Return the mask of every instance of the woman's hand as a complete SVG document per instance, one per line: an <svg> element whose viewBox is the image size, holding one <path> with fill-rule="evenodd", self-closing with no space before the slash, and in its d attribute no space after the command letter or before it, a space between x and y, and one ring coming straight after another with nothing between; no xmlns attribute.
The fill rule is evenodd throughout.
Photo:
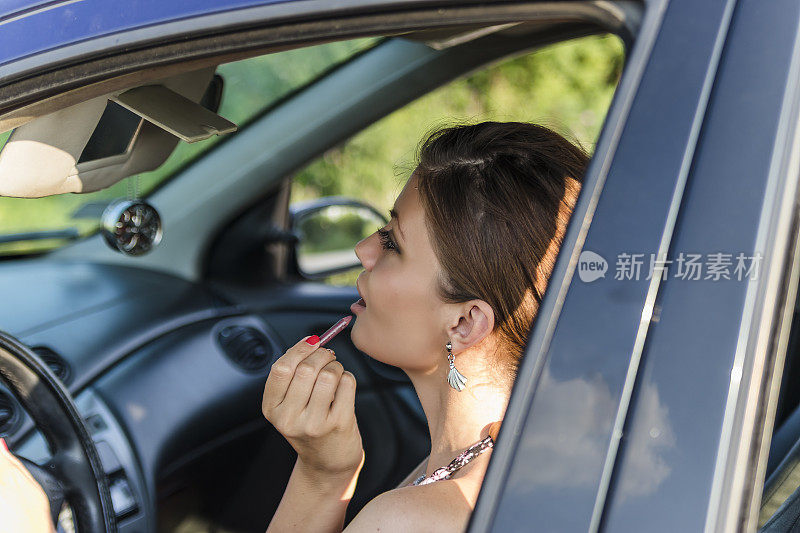
<svg viewBox="0 0 800 533"><path fill-rule="evenodd" d="M0 438L0 523L3 531L17 531L31 533L53 533L55 530L52 522L48 499L41 487L18 459L9 452L4 441Z"/></svg>
<svg viewBox="0 0 800 533"><path fill-rule="evenodd" d="M298 463L305 468L325 474L351 476L359 471L364 461L364 452L354 410L356 378L337 361L332 351L318 347L319 337L313 336L298 342L273 364L266 383L262 404L262 413L287 440L298 454Z"/></svg>

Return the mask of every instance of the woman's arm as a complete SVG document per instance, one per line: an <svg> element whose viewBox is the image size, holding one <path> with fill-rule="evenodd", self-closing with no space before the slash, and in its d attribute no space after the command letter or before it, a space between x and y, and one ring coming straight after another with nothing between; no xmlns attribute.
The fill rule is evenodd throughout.
<svg viewBox="0 0 800 533"><path fill-rule="evenodd" d="M342 532L346 510L354 491L363 460L354 473L345 472L340 475L334 475L316 470L307 466L298 458L279 506L268 528L267 533L290 531L317 532Z"/></svg>
<svg viewBox="0 0 800 533"><path fill-rule="evenodd" d="M263 414L287 440L297 453L298 457L285 492L268 528L269 533L298 531L341 532L347 507L365 458L354 409L356 386L355 378L336 361L333 352L318 347L319 338L315 336L300 341L273 364L267 379L262 405Z"/></svg>
<svg viewBox="0 0 800 533"><path fill-rule="evenodd" d="M283 497L271 523L267 533L290 530L315 531L325 531L328 526L335 525L330 531L341 532L343 527L346 510L353 493L363 461L355 473L335 477L317 472L305 465L298 458ZM398 488L407 486L423 473L429 457L425 457L417 467L399 484Z"/></svg>

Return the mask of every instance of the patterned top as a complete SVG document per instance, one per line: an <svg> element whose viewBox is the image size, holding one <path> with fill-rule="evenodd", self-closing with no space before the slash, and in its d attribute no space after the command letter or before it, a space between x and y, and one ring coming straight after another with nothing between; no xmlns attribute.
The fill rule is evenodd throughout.
<svg viewBox="0 0 800 533"><path fill-rule="evenodd" d="M427 479L424 474L415 480L411 485L423 485L444 479L449 479L453 473L464 466L480 454L493 447L494 441L491 434L480 441L471 446L466 450L458 455L448 466L436 469Z"/></svg>

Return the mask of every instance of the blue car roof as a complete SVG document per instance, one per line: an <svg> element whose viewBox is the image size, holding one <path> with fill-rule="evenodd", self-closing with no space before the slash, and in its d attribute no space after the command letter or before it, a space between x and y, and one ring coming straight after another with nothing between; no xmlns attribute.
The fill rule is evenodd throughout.
<svg viewBox="0 0 800 533"><path fill-rule="evenodd" d="M279 3L300 2L300 0L107 0L5 0L0 5L0 65L8 64L29 56L100 37L223 12Z"/></svg>

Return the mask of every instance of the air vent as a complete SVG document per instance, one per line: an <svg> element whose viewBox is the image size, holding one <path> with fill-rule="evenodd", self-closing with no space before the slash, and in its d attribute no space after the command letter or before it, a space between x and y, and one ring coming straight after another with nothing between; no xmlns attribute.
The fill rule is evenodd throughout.
<svg viewBox="0 0 800 533"><path fill-rule="evenodd" d="M12 433L16 428L19 418L17 405L13 399L9 395L4 392L0 391L0 436L6 436Z"/></svg>
<svg viewBox="0 0 800 533"><path fill-rule="evenodd" d="M38 355L42 360L61 381L62 383L67 384L69 383L71 376L71 371L70 367L65 360L51 349L43 346L37 346L32 348L32 351Z"/></svg>
<svg viewBox="0 0 800 533"><path fill-rule="evenodd" d="M271 360L273 352L270 342L262 332L253 327L232 325L219 330L218 341L227 357L238 366L248 372L253 372L264 370Z"/></svg>

